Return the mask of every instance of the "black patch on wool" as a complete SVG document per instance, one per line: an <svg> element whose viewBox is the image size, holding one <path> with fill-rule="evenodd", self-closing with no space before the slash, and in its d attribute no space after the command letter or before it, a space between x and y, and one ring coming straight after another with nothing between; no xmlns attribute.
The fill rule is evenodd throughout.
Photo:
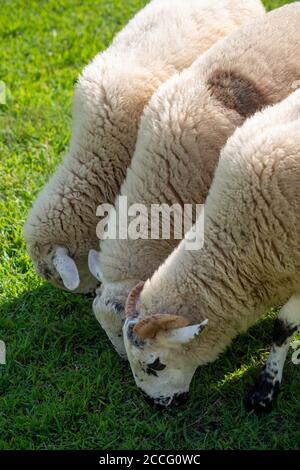
<svg viewBox="0 0 300 470"><path fill-rule="evenodd" d="M247 411L254 411L258 415L266 414L272 411L274 402L278 396L280 388L280 384L278 380L274 381L274 376L271 375L266 366L263 370L254 386L250 388L247 394L245 402L246 407Z"/></svg>
<svg viewBox="0 0 300 470"><path fill-rule="evenodd" d="M273 340L276 345L280 347L281 346L297 331L298 327L297 325L290 325L277 318L274 325Z"/></svg>

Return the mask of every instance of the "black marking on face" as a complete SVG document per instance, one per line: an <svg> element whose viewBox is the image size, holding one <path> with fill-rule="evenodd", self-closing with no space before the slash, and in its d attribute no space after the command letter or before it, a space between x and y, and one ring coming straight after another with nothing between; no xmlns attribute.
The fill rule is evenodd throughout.
<svg viewBox="0 0 300 470"><path fill-rule="evenodd" d="M275 401L279 393L280 387L280 382L271 374L266 366L265 367L256 383L248 392L246 399L246 407L247 411L254 411L258 415L269 413L272 410L274 401Z"/></svg>
<svg viewBox="0 0 300 470"><path fill-rule="evenodd" d="M146 371L146 372L148 375L152 375L150 374L157 376L157 371L161 371L165 369L166 367L166 365L161 363L159 357L152 362L153 363L147 364Z"/></svg>
<svg viewBox="0 0 300 470"><path fill-rule="evenodd" d="M120 302L112 301L107 299L106 301L105 299L105 305L110 308L114 308L120 314L124 312L125 308L125 306Z"/></svg>
<svg viewBox="0 0 300 470"><path fill-rule="evenodd" d="M113 304L115 309L118 313L120 313L124 312L125 308L125 307L122 303L118 302L116 302Z"/></svg>
<svg viewBox="0 0 300 470"><path fill-rule="evenodd" d="M142 362L140 362L140 366L143 372L148 375L158 376L157 371L160 371L165 369L166 367L166 365L161 363L159 358L158 358L153 361L153 362L149 364Z"/></svg>
<svg viewBox="0 0 300 470"><path fill-rule="evenodd" d="M139 349L143 349L145 345L145 342L138 337L134 332L133 330L136 323L136 321L132 320L133 321L129 321L127 325L127 337L128 339L131 343L133 345Z"/></svg>
<svg viewBox="0 0 300 470"><path fill-rule="evenodd" d="M139 382L143 382L143 379L139 377L135 372L134 374L135 378L138 379Z"/></svg>
<svg viewBox="0 0 300 470"><path fill-rule="evenodd" d="M158 375L156 371L150 369L146 366L145 368L141 362L140 364L141 369L145 374L150 375L152 375L157 377Z"/></svg>
<svg viewBox="0 0 300 470"><path fill-rule="evenodd" d="M296 332L298 328L297 325L290 325L279 319L276 319L275 322L274 327L273 340L276 345L277 346L281 346Z"/></svg>

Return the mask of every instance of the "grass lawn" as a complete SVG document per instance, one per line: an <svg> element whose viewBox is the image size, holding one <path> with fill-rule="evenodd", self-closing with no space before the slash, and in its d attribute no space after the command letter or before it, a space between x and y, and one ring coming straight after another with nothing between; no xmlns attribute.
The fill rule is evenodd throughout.
<svg viewBox="0 0 300 470"><path fill-rule="evenodd" d="M7 366L0 365L0 449L231 449L297 449L300 445L300 367L295 367L289 359L285 372L285 378L277 408L268 416L260 419L244 410L243 402L244 394L270 345L272 332L272 314L265 318L245 336L239 338L217 362L198 371L193 381L190 400L184 408L162 412L155 411L146 404L135 387L129 367L119 359L91 313L91 299L63 292L42 281L34 272L25 250L22 228L31 204L67 149L71 128L71 106L74 82L82 68L98 52L108 46L113 36L147 0L68 0L31 1L13 0L0 0L0 78L8 87L7 105L0 105L0 338L7 344ZM268 8L283 5L286 1L265 1Z"/></svg>

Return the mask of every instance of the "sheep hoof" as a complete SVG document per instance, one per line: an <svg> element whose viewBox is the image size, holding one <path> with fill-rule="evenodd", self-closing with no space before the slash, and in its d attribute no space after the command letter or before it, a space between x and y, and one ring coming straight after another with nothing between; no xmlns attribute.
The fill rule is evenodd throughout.
<svg viewBox="0 0 300 470"><path fill-rule="evenodd" d="M262 374L257 382L254 386L250 388L247 394L245 402L246 408L248 412L254 411L256 415L260 416L261 415L270 413L273 409L273 405L279 393L280 386L278 380L274 383L269 381L266 376Z"/></svg>

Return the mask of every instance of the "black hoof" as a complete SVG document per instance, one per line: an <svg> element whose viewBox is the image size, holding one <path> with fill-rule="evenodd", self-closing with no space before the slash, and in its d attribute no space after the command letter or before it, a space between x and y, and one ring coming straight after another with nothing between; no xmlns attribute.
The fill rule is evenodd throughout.
<svg viewBox="0 0 300 470"><path fill-rule="evenodd" d="M259 416L261 415L270 413L272 411L274 403L279 393L280 385L279 387L279 382L271 383L269 382L262 376L254 386L250 388L247 394L245 401L245 405L248 412L253 411Z"/></svg>

